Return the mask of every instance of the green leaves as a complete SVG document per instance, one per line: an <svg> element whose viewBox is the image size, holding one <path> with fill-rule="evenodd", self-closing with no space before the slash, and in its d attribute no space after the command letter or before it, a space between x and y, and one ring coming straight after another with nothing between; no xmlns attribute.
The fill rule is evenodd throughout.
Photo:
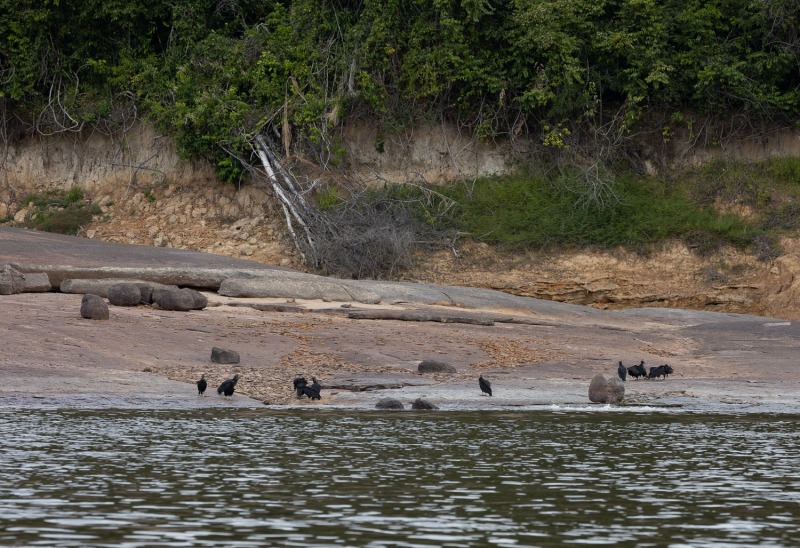
<svg viewBox="0 0 800 548"><path fill-rule="evenodd" d="M647 110L723 115L735 109L767 118L795 119L800 105L800 3L741 0L224 0L87 0L83 2L0 0L0 98L31 121L48 108L56 91L71 101L63 119L100 124L120 111L115 98L123 96L137 100L135 112L146 112L162 129L176 136L185 154L210 157L230 181L242 174L237 161L224 156L245 157L247 136L271 128L272 134L291 133L289 141L319 155L332 141L328 132L345 116L365 117L386 130L444 118L467 125L480 139L527 131L561 147L558 137L542 127L601 127L609 122L607 113L622 113L622 130L633 130Z"/></svg>

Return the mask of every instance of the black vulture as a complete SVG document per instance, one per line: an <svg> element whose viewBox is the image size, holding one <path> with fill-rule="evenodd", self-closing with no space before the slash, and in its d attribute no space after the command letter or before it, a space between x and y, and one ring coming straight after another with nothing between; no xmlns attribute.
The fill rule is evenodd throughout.
<svg viewBox="0 0 800 548"><path fill-rule="evenodd" d="M319 394L321 391L321 386L319 382L317 381L316 377L312 376L312 383L311 388L314 390Z"/></svg>
<svg viewBox="0 0 800 548"><path fill-rule="evenodd" d="M316 390L311 386L305 385L302 390L302 393L312 400L320 400L320 394L318 390Z"/></svg>
<svg viewBox="0 0 800 548"><path fill-rule="evenodd" d="M293 381L293 385L295 393L296 393L297 397L301 397L304 393L303 390L307 385L307 381L304 377L296 376Z"/></svg>
<svg viewBox="0 0 800 548"><path fill-rule="evenodd" d="M647 377L647 372L644 366L644 360L641 360L640 364L632 366L627 368L628 374L637 379L641 377Z"/></svg>
<svg viewBox="0 0 800 548"><path fill-rule="evenodd" d="M669 375L674 373L674 369L670 366L668 364L664 364L663 367L664 367L665 377Z"/></svg>
<svg viewBox="0 0 800 548"><path fill-rule="evenodd" d="M201 375L201 379L197 381L198 394L204 397L204 393L207 388L207 382L204 376L205 375Z"/></svg>
<svg viewBox="0 0 800 548"><path fill-rule="evenodd" d="M648 379L657 379L660 377L666 378L666 365L662 365L657 367L651 367L648 375Z"/></svg>
<svg viewBox="0 0 800 548"><path fill-rule="evenodd" d="M217 389L217 393L221 395L224 394L225 398L230 398L234 395L235 387L239 379L239 375L235 373L234 377L223 382Z"/></svg>
<svg viewBox="0 0 800 548"><path fill-rule="evenodd" d="M482 394L482 396L484 392L490 396L492 396L492 391L491 384L488 380L484 379L481 374L481 376L479 376L479 386L481 390Z"/></svg>
<svg viewBox="0 0 800 548"><path fill-rule="evenodd" d="M618 375L622 381L626 381L626 379L628 371L621 361L619 361L618 370Z"/></svg>

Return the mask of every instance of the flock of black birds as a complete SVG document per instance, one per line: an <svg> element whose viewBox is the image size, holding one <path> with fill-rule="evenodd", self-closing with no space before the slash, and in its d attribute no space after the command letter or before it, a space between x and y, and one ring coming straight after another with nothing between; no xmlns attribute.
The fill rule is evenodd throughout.
<svg viewBox="0 0 800 548"><path fill-rule="evenodd" d="M619 361L618 370L618 377L625 382L628 375L638 380L639 378L654 379L662 378L664 381L668 375L674 373L674 369L670 365L666 364L654 367L650 367L649 372L645 367L645 363L642 359L639 364L626 367L621 360Z"/></svg>
<svg viewBox="0 0 800 548"><path fill-rule="evenodd" d="M312 376L312 383L308 385L308 381L304 377L298 376L293 380L293 387L297 397L306 396L313 400L321 400L320 392L322 388L316 377ZM217 389L218 395L224 395L226 399L231 399L234 393L236 385L239 379L239 375L235 374L232 378L225 380ZM207 388L208 384L203 373L197 383L198 395L203 396ZM491 396L491 390L489 392Z"/></svg>
<svg viewBox="0 0 800 548"><path fill-rule="evenodd" d="M312 382L310 386L305 378L297 375L293 381L294 390L298 398L302 397L304 395L313 400L320 400L321 385L316 378L312 376Z"/></svg>
<svg viewBox="0 0 800 548"><path fill-rule="evenodd" d="M639 378L656 379L660 378L665 379L670 374L674 373L674 369L667 364L649 368L649 372L645 367L643 359L639 364L626 367L621 360L618 364L618 376L622 381L626 381L628 375L638 380ZM305 396L312 400L320 400L321 386L316 377L312 376L312 381L310 385L306 378L301 376L296 376L293 380L293 389L298 398ZM217 393L229 399L233 396L239 376L237 373L233 378L224 381L217 389ZM478 381L482 395L492 396L491 382L480 375ZM207 382L203 374L197 382L198 394L202 396L207 388Z"/></svg>
<svg viewBox="0 0 800 548"><path fill-rule="evenodd" d="M217 393L220 395L224 395L226 399L231 399L234 393L236 385L239 379L239 375L235 374L232 378L225 380L217 389ZM203 396L207 388L208 384L203 374L197 382L198 395Z"/></svg>

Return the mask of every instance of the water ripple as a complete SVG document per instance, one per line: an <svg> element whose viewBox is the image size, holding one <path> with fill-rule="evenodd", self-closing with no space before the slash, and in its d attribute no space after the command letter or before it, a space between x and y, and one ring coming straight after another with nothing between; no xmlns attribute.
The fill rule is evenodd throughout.
<svg viewBox="0 0 800 548"><path fill-rule="evenodd" d="M429 414L334 413L256 410L167 411L30 410L0 414L0 436L13 442L0 446L0 544L51 546L373 546L557 546L568 544L707 546L757 545L794 546L800 544L796 520L800 481L795 455L800 429L783 415L701 415L588 411L558 409L530 412L453 412Z"/></svg>

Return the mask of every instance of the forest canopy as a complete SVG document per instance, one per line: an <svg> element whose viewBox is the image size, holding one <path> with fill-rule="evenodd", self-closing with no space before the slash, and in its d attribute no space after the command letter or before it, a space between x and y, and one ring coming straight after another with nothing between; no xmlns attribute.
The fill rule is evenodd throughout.
<svg viewBox="0 0 800 548"><path fill-rule="evenodd" d="M89 123L106 132L123 129L134 120L146 116L176 139L183 153L212 159L223 178L233 181L242 175L241 158L254 134L264 134L283 150L299 144L313 161L326 166L336 151L332 130L347 117L358 117L388 129L444 119L464 126L481 139L528 133L557 148L576 123L600 128L612 121L617 131L631 131L652 111L664 112L671 124L691 124L686 112L717 116L738 111L754 121L796 122L800 107L800 0L23 0L0 0L0 100L5 132L10 127L46 134L79 130Z"/></svg>

